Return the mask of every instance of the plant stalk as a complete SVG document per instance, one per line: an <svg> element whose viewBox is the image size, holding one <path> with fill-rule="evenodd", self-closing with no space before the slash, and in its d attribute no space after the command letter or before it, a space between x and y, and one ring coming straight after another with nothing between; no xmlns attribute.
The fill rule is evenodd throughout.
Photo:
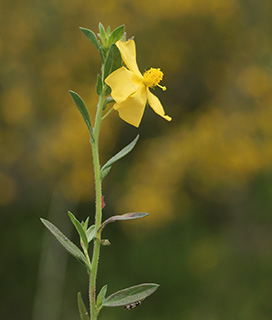
<svg viewBox="0 0 272 320"><path fill-rule="evenodd" d="M91 144L93 156L94 173L95 183L96 206L95 223L96 237L94 241L94 246L92 260L92 271L90 272L89 287L90 313L91 320L97 320L96 299L96 281L100 250L100 237L97 232L101 224L102 220L102 185L100 169L99 152L99 136L102 119L102 113L105 96L103 89L99 99L94 128L94 143L91 139Z"/></svg>

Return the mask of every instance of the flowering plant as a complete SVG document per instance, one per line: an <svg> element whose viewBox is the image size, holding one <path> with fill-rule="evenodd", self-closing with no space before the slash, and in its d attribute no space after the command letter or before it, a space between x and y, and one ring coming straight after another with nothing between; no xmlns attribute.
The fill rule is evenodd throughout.
<svg viewBox="0 0 272 320"><path fill-rule="evenodd" d="M69 217L79 235L81 249L72 242L55 226L45 219L41 219L42 222L71 255L85 266L89 279L89 312L84 303L80 292L78 295L78 307L81 320L96 320L102 308L124 306L128 310L140 305L143 300L156 291L159 285L154 283L145 283L127 288L116 292L106 297L107 293L107 285L103 286L97 294L96 282L99 258L101 246L111 244L108 240L102 238L102 232L106 225L114 221L138 219L149 215L143 212L132 212L114 216L102 221L102 211L104 207L102 189L102 182L109 172L113 164L130 152L136 146L139 136L114 156L101 167L99 156L99 138L102 121L114 110L118 111L120 118L138 128L142 118L147 101L155 112L170 122L170 117L166 115L158 98L148 89L158 86L165 90L164 86L158 85L164 76L160 69L151 68L142 75L139 70L136 61L136 52L134 40L125 41L124 26L120 26L111 32L110 26L106 30L100 22L98 39L94 32L85 28L80 28L84 35L90 40L100 53L102 62L101 75L97 76L96 92L99 97L94 125L92 126L91 119L87 108L81 97L75 91L70 91L73 101L81 114L90 134L90 143L92 150L95 181L95 191L96 203L94 224L89 225L89 217L84 221L80 222L73 213L68 212ZM89 248L91 241L93 244L92 259L89 254ZM107 110L108 105L114 102L113 106Z"/></svg>

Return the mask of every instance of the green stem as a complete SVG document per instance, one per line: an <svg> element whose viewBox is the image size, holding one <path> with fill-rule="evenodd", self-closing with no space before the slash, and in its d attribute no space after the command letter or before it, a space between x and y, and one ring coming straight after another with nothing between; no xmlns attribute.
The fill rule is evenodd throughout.
<svg viewBox="0 0 272 320"><path fill-rule="evenodd" d="M113 110L113 105L109 110L102 118L103 121Z"/></svg>
<svg viewBox="0 0 272 320"><path fill-rule="evenodd" d="M101 117L102 113L105 96L103 91L99 98L99 99L94 128L94 142L91 141L92 151L93 155L94 173L95 183L96 205L95 225L96 233L96 237L94 241L94 247L92 261L92 272L90 272L89 286L89 290L90 310L91 320L97 320L96 299L96 281L98 265L100 250L100 243L97 232L101 224L102 220L102 185L100 169L99 154L99 136L102 119Z"/></svg>

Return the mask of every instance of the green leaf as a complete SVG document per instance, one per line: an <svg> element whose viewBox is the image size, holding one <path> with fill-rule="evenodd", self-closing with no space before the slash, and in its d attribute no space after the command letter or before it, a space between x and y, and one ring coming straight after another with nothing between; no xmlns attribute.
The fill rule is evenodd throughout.
<svg viewBox="0 0 272 320"><path fill-rule="evenodd" d="M56 238L63 246L68 252L85 265L88 266L87 261L84 255L80 249L72 242L56 227L50 222L46 220L41 218L41 221L45 226Z"/></svg>
<svg viewBox="0 0 272 320"><path fill-rule="evenodd" d="M88 241L89 244L94 238L95 236L95 225L91 225L87 230L86 233Z"/></svg>
<svg viewBox="0 0 272 320"><path fill-rule="evenodd" d="M107 45L106 41L107 37L105 29L101 22L99 22L99 34L98 34L101 40L104 47L108 46Z"/></svg>
<svg viewBox="0 0 272 320"><path fill-rule="evenodd" d="M85 231L87 230L89 221L89 217L87 217L86 221L81 223L81 224Z"/></svg>
<svg viewBox="0 0 272 320"><path fill-rule="evenodd" d="M103 305L103 306L108 307L112 307L128 305L128 304L143 300L144 299L152 294L157 290L159 286L158 284L150 283L145 283L128 288L119 291L111 295L104 300Z"/></svg>
<svg viewBox="0 0 272 320"><path fill-rule="evenodd" d="M148 215L148 213L140 212L134 212L130 213L125 213L127 214L113 216L104 221L101 225L98 231L100 231L109 223L117 221L125 220L129 220L142 218Z"/></svg>
<svg viewBox="0 0 272 320"><path fill-rule="evenodd" d="M109 75L114 71L121 67L122 65L122 60L120 52L116 44L111 44L108 54L105 64L104 71L104 79L106 79L108 75Z"/></svg>
<svg viewBox="0 0 272 320"><path fill-rule="evenodd" d="M86 124L92 139L94 141L93 133L93 129L92 129L90 116L85 104L81 97L75 92L70 90L69 91L70 95L71 95L74 102L81 114Z"/></svg>
<svg viewBox="0 0 272 320"><path fill-rule="evenodd" d="M88 40L90 40L97 49L100 50L100 46L96 36L94 32L88 29L80 27L81 32L86 36Z"/></svg>
<svg viewBox="0 0 272 320"><path fill-rule="evenodd" d="M102 180L107 176L111 169L111 167L112 166L108 167L103 170L101 170L101 180Z"/></svg>
<svg viewBox="0 0 272 320"><path fill-rule="evenodd" d="M107 77L111 72L111 70L113 62L113 45L111 45L111 46L108 53L105 63L104 70L104 81Z"/></svg>
<svg viewBox="0 0 272 320"><path fill-rule="evenodd" d="M112 64L111 73L113 72L122 66L122 59L121 54L118 48L114 43L112 46L113 55L112 60Z"/></svg>
<svg viewBox="0 0 272 320"><path fill-rule="evenodd" d="M100 97L102 90L102 80L100 75L98 73L97 78L96 88L96 92Z"/></svg>
<svg viewBox="0 0 272 320"><path fill-rule="evenodd" d="M102 306L103 302L105 298L105 296L107 292L107 285L104 285L101 289L97 297L97 307L99 310Z"/></svg>
<svg viewBox="0 0 272 320"><path fill-rule="evenodd" d="M139 135L137 135L135 139L128 145L125 147L108 161L102 168L102 171L109 167L111 167L114 163L122 158L130 152L132 151L136 144L139 138Z"/></svg>
<svg viewBox="0 0 272 320"><path fill-rule="evenodd" d="M108 37L110 35L111 31L110 25L109 27L108 25L106 33Z"/></svg>
<svg viewBox="0 0 272 320"><path fill-rule="evenodd" d="M78 292L77 299L79 312L80 316L80 320L90 320L90 319L88 315L88 313L83 301L81 294L81 292Z"/></svg>
<svg viewBox="0 0 272 320"><path fill-rule="evenodd" d="M111 93L111 89L107 84L106 87L104 91L106 96L110 94Z"/></svg>
<svg viewBox="0 0 272 320"><path fill-rule="evenodd" d="M123 25L122 25L118 27L111 33L111 35L109 39L109 44L115 43L119 40L121 39L124 34L125 30L125 26Z"/></svg>
<svg viewBox="0 0 272 320"><path fill-rule="evenodd" d="M81 224L76 218L70 211L68 211L68 215L69 215L71 221L75 227L80 237L81 241L82 241L84 246L85 246L86 250L88 249L88 243L87 236L84 229Z"/></svg>

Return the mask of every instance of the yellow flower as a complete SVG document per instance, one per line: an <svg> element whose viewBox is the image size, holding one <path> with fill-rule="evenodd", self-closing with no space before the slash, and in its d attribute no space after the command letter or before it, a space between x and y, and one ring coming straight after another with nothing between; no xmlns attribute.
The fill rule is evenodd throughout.
<svg viewBox="0 0 272 320"><path fill-rule="evenodd" d="M120 51L123 60L127 67L121 67L109 75L105 80L106 84L110 86L112 91L111 94L116 103L114 105L114 109L118 111L120 118L132 125L138 127L142 119L147 101L154 111L166 120L171 121L171 117L167 116L158 98L150 92L149 88L157 86L161 87L164 91L167 87L160 86L159 83L163 78L163 74L160 69L152 68L147 71L142 75L138 68L136 60L136 52L134 39L126 42L118 41L116 44Z"/></svg>

